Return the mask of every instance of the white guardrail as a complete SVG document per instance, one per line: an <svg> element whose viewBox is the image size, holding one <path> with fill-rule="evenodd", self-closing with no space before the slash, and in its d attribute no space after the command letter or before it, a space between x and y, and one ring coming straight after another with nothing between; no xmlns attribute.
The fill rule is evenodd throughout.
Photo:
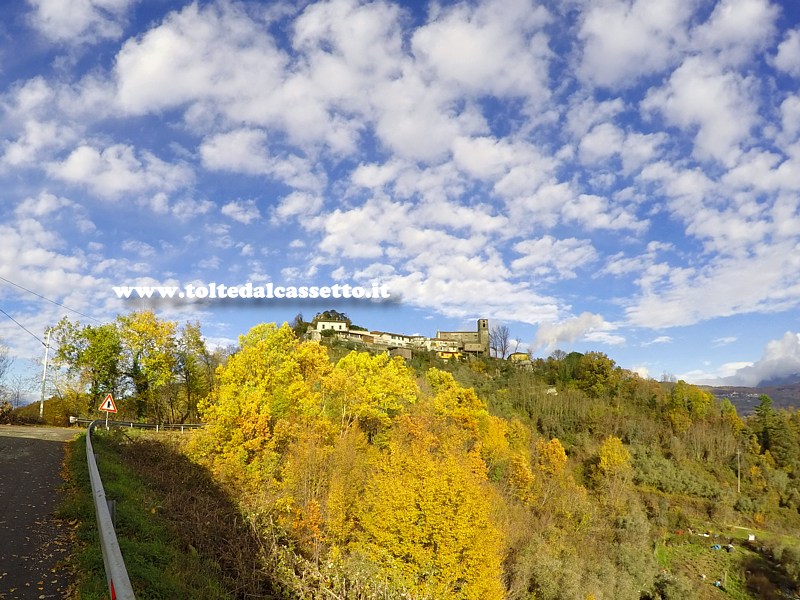
<svg viewBox="0 0 800 600"><path fill-rule="evenodd" d="M96 456L93 450L91 439L92 430L97 426L107 424L104 420L89 420L70 417L70 423L83 423L88 424L86 439L86 450L89 475L101 546L107 582L111 600L135 600L135 598L116 535L109 501L107 500L97 465ZM162 425L112 421L107 423L116 427L147 428L158 430L171 429L177 429L181 430L202 427L202 424L188 424Z"/></svg>
<svg viewBox="0 0 800 600"><path fill-rule="evenodd" d="M105 570L111 600L135 600L135 598L116 535L108 503L98 469L91 441L92 429L99 424L103 425L103 421L98 420L90 422L86 437L86 447L88 468Z"/></svg>

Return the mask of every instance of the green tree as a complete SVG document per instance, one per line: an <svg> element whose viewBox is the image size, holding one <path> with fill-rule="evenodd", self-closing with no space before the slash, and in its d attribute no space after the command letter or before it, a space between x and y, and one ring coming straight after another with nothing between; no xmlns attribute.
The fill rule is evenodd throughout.
<svg viewBox="0 0 800 600"><path fill-rule="evenodd" d="M81 326L79 322L72 323L64 317L53 329L53 338L57 345L55 360L66 365L68 369L84 387L81 391L88 394L88 410L94 411L102 397L110 393L117 397L126 387L122 365L123 353L122 341L116 324L105 324L98 326Z"/></svg>
<svg viewBox="0 0 800 600"><path fill-rule="evenodd" d="M352 323L350 318L344 313L331 309L316 314L312 321L312 325L316 325L317 322L321 320L334 321L339 321L346 322L349 327Z"/></svg>
<svg viewBox="0 0 800 600"><path fill-rule="evenodd" d="M576 386L591 397L595 398L614 395L617 391L620 381L619 375L616 370L614 361L604 354L599 352L588 352L581 357L576 372Z"/></svg>
<svg viewBox="0 0 800 600"><path fill-rule="evenodd" d="M176 340L175 349L175 371L178 387L177 400L170 403L171 421L185 422L188 418L192 420L197 419L197 402L210 392L212 381L212 356L208 351L200 330L200 323L185 323Z"/></svg>

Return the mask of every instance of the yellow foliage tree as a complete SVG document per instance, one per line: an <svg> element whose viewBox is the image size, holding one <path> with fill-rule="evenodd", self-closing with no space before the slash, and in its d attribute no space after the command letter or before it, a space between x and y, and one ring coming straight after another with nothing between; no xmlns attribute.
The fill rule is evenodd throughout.
<svg viewBox="0 0 800 600"><path fill-rule="evenodd" d="M123 348L123 368L133 384L136 395L136 409L138 418L154 417L158 423L163 420L165 412L156 400L156 391L172 380L176 361L176 337L177 323L170 321L162 321L151 311L142 311L119 316L117 321Z"/></svg>
<svg viewBox="0 0 800 600"><path fill-rule="evenodd" d="M534 486L537 483L528 459L520 453L514 453L511 457L508 465L507 482L510 493L517 500L527 505L532 505L536 498L536 494Z"/></svg>
<svg viewBox="0 0 800 600"><path fill-rule="evenodd" d="M491 472L507 462L510 456L510 444L508 438L508 430L507 421L501 418L486 413L479 421L480 437L480 453L482 458L486 464L486 468Z"/></svg>
<svg viewBox="0 0 800 600"><path fill-rule="evenodd" d="M437 415L449 417L460 422L477 433L479 417L487 414L487 404L480 399L472 388L466 388L460 385L450 373L432 367L426 374L427 380L434 394L433 401L434 410Z"/></svg>
<svg viewBox="0 0 800 600"><path fill-rule="evenodd" d="M198 452L219 466L229 462L231 467L248 467L248 473L262 479L273 476L277 459L276 450L270 443L276 422L281 417L301 417L316 410L319 405L319 382L330 369L326 350L318 344L310 342L300 343L288 325L260 324L240 338L239 349L217 373L217 388L198 406L202 419L208 425L198 441Z"/></svg>
<svg viewBox="0 0 800 600"><path fill-rule="evenodd" d="M611 435L604 439L599 449L597 466L598 472L601 477L600 483L606 490L606 498L611 506L621 511L622 507L621 500L623 499L622 492L632 472L631 455L619 437Z"/></svg>
<svg viewBox="0 0 800 600"><path fill-rule="evenodd" d="M330 476L325 504L325 516L326 536L330 543L331 556L336 559L354 540L357 527L357 511L366 483L377 450L368 443L363 432L357 428L352 428L336 438L330 459Z"/></svg>
<svg viewBox="0 0 800 600"><path fill-rule="evenodd" d="M555 519L563 527L578 529L589 522L591 511L586 490L576 482L572 474L567 467L568 460L564 447L556 437L548 441L541 439L537 440L534 447L534 466L533 471L534 483L532 487L532 503L543 522Z"/></svg>
<svg viewBox="0 0 800 600"><path fill-rule="evenodd" d="M600 447L598 454L599 460L598 467L603 474L608 477L615 477L625 475L631 470L631 455L620 438L610 435L603 442Z"/></svg>
<svg viewBox="0 0 800 600"><path fill-rule="evenodd" d="M392 438L387 448L378 457L375 471L367 484L360 509L361 539L359 547L369 560L379 566L385 578L408 589L414 597L487 600L502 598L501 565L503 551L500 531L490 517L492 504L486 479L469 466L471 459L454 444L440 444L441 437L428 434L423 426L405 421L411 426Z"/></svg>
<svg viewBox="0 0 800 600"><path fill-rule="evenodd" d="M378 435L386 431L391 423L391 419L406 411L408 407L416 401L419 391L412 373L400 356L392 358L384 354L372 356L368 353L354 351L341 359L324 380L323 413L338 423L343 432L353 423L357 423L371 441Z"/></svg>

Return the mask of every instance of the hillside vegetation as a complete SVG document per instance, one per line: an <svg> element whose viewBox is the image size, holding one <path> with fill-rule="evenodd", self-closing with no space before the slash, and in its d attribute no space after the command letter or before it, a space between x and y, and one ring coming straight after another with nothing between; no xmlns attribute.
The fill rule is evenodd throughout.
<svg viewBox="0 0 800 600"><path fill-rule="evenodd" d="M160 415L197 412L207 428L183 437L182 452L227 492L262 543L254 568L284 597L337 598L591 599L783 598L800 585L800 480L800 413L775 410L764 396L754 416L742 421L731 404L684 382L660 383L621 369L603 353L557 353L525 370L494 358L448 363L422 353L410 361L299 340L288 325L262 324L251 329L204 383L208 391L188 411L173 377L137 387L117 383L122 405L145 411L167 396L162 386L173 385L173 412L158 408ZM93 407L91 361L75 361L73 394Z"/></svg>

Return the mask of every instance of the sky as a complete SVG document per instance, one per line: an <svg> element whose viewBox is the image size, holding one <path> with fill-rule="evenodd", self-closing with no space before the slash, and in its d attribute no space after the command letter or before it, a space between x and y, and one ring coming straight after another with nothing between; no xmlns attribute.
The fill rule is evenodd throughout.
<svg viewBox="0 0 800 600"><path fill-rule="evenodd" d="M198 321L211 345L229 345L256 323L286 321L334 308L368 329L434 336L437 330L471 330L481 316L508 327L519 348L545 358L555 350L604 352L620 366L659 380L666 373L693 383L750 385L800 372L800 6L795 0L489 0L418 2L335 0L303 2L128 0L30 0L0 3L0 338L20 367L42 361L44 332L64 316L90 325L113 320L116 315L152 306L163 319ZM112 287L206 285L211 284L281 286L386 285L392 299L143 301L117 299Z"/></svg>

